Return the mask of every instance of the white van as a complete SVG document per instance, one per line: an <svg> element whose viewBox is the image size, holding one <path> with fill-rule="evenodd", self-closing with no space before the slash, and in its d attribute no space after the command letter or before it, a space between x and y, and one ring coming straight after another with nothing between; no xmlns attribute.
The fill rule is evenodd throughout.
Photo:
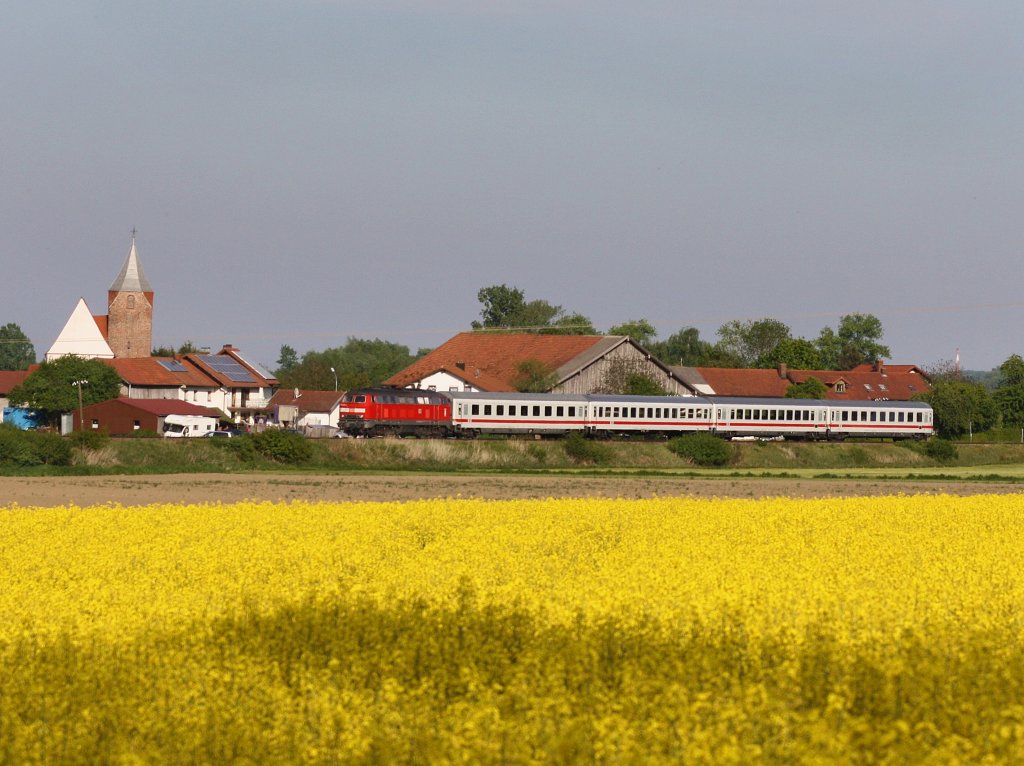
<svg viewBox="0 0 1024 766"><path fill-rule="evenodd" d="M215 430L217 422L216 418L206 416L170 414L164 417L163 436L167 438L201 437Z"/></svg>

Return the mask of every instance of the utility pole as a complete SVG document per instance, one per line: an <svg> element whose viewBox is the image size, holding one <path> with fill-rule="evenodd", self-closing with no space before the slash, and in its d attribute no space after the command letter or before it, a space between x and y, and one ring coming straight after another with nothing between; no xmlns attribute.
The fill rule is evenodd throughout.
<svg viewBox="0 0 1024 766"><path fill-rule="evenodd" d="M84 410L82 388L83 385L88 384L89 380L78 380L71 383L71 385L76 386L78 390L79 410L80 419L79 422L79 430L84 432Z"/></svg>

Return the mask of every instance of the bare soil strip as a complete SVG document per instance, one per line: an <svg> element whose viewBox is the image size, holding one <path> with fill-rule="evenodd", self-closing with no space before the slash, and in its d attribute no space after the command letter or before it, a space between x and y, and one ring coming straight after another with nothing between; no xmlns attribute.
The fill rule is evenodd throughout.
<svg viewBox="0 0 1024 766"><path fill-rule="evenodd" d="M1024 490L1021 484L977 482L746 478L610 477L585 477L558 475L369 474L187 474L128 476L50 477L0 477L0 508L12 506L50 507L65 505L83 506L108 504L141 505L164 503L229 503L241 501L406 501L436 498L476 498L493 499L591 497L625 498L678 497L804 497L869 496L903 494L949 494L1016 493Z"/></svg>

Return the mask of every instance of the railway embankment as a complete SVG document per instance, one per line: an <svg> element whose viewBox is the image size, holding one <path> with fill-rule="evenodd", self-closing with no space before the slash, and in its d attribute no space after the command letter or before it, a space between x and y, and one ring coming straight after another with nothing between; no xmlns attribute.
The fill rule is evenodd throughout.
<svg viewBox="0 0 1024 766"><path fill-rule="evenodd" d="M507 472L534 473L565 472L771 475L788 473L797 476L847 475L996 477L1024 481L1024 444L957 443L953 452L940 459L922 443L862 442L826 443L780 442L731 442L724 465L713 467L701 466L672 451L666 441L597 442L592 450L573 450L567 441L370 439L302 440L302 450L284 442L271 451L250 436L224 440L112 439L75 447L69 465L19 465L0 461L0 473L11 475L96 474L225 473L289 470L327 472Z"/></svg>

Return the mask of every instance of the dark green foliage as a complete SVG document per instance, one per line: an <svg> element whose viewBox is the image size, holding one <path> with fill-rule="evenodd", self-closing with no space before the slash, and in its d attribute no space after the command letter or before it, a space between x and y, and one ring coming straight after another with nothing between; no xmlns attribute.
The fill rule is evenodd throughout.
<svg viewBox="0 0 1024 766"><path fill-rule="evenodd" d="M483 288L478 291L478 299L482 305L481 316L483 321L474 321L470 324L475 330L492 329L503 329L512 331L575 335L596 333L589 318L577 313L567 314L562 307L540 299L527 301L521 289L502 284Z"/></svg>
<svg viewBox="0 0 1024 766"><path fill-rule="evenodd" d="M995 424L997 416L997 407L992 397L982 385L959 380L940 380L935 382L929 392L915 396L914 398L928 403L933 407L936 432L940 437L950 439L985 430Z"/></svg>
<svg viewBox="0 0 1024 766"><path fill-rule="evenodd" d="M294 351L287 347L282 347L281 365L277 372L282 387L316 390L333 390L336 384L341 391L378 384L411 364L415 358L406 346L377 339L372 340L349 338L343 347L305 352L300 363L295 361Z"/></svg>
<svg viewBox="0 0 1024 766"><path fill-rule="evenodd" d="M669 392L648 375L641 373L633 373L627 379L623 394L642 396L666 396Z"/></svg>
<svg viewBox="0 0 1024 766"><path fill-rule="evenodd" d="M925 444L924 451L927 456L935 460L942 462L948 462L956 460L958 456L958 451L954 443L945 439L937 438L932 438Z"/></svg>
<svg viewBox="0 0 1024 766"><path fill-rule="evenodd" d="M795 399L825 399L827 392L827 388L824 383L815 377L809 376L804 382L797 384L792 384L786 389L785 397Z"/></svg>
<svg viewBox="0 0 1024 766"><path fill-rule="evenodd" d="M0 327L0 370L25 370L36 361L34 346L18 325L14 323L9 323Z"/></svg>
<svg viewBox="0 0 1024 766"><path fill-rule="evenodd" d="M237 437L242 440L249 439L257 453L274 461L293 465L307 462L312 459L314 452L309 440L300 434L280 429L269 429L263 432L244 437Z"/></svg>
<svg viewBox="0 0 1024 766"><path fill-rule="evenodd" d="M534 359L528 359L519 363L516 368L517 374L513 382L517 391L531 393L542 393L550 391L558 382L558 374L542 361Z"/></svg>
<svg viewBox="0 0 1024 766"><path fill-rule="evenodd" d="M65 466L71 464L72 448L70 443L55 433L31 431L23 431L9 425L0 425L0 465L23 467L46 465Z"/></svg>
<svg viewBox="0 0 1024 766"><path fill-rule="evenodd" d="M586 438L578 432L573 432L563 441L563 447L566 454L570 459L579 464L594 465L600 465L608 461L611 456L611 450L605 445Z"/></svg>
<svg viewBox="0 0 1024 766"><path fill-rule="evenodd" d="M733 450L730 444L722 439L707 433L695 433L685 435L671 440L667 446L674 453L697 465L704 466L721 466L727 464L733 456Z"/></svg>
<svg viewBox="0 0 1024 766"><path fill-rule="evenodd" d="M822 369L822 361L821 356L812 342L803 338L785 338L780 341L773 350L758 360L758 366L764 368L775 368L782 364L793 370L815 370Z"/></svg>

